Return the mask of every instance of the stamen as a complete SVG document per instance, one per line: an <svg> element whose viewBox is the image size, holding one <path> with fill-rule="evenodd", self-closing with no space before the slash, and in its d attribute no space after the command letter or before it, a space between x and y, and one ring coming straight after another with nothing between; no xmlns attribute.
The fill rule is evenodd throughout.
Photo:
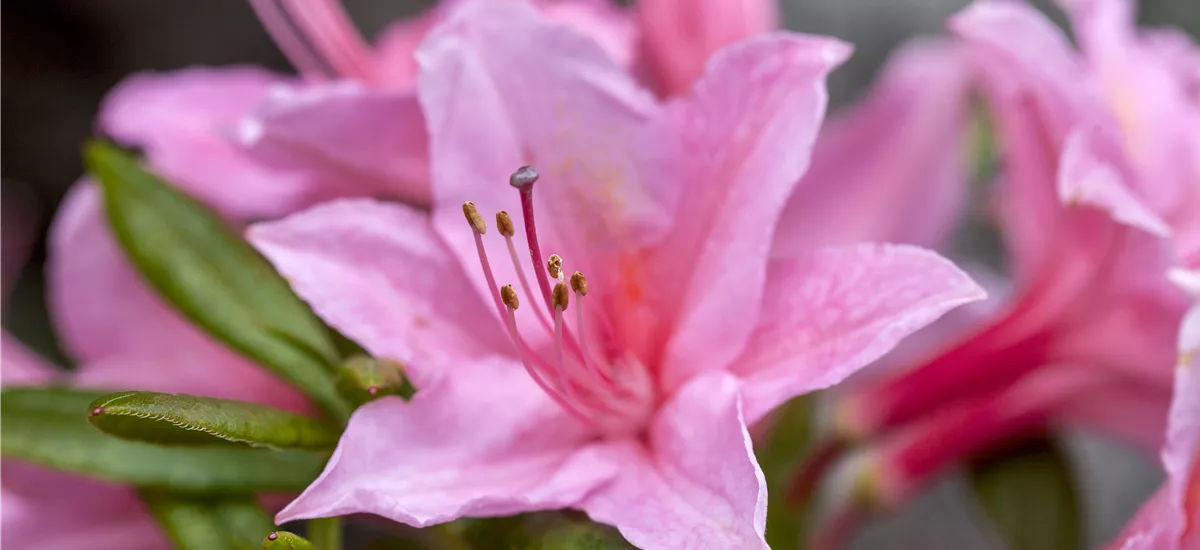
<svg viewBox="0 0 1200 550"><path fill-rule="evenodd" d="M547 270L551 278L561 281L562 271L562 258L556 254L552 254L547 261Z"/></svg>
<svg viewBox="0 0 1200 550"><path fill-rule="evenodd" d="M504 304L514 311L519 308L519 301L516 292L511 284L501 287L501 298Z"/></svg>
<svg viewBox="0 0 1200 550"><path fill-rule="evenodd" d="M508 308L506 314L506 324L511 338L518 351L519 357L527 372L539 387L561 407L566 411L582 421L593 426L597 425L596 421L577 408L560 394L558 390L549 385L541 375L533 366L525 349L524 343L517 330L514 312L513 308Z"/></svg>
<svg viewBox="0 0 1200 550"><path fill-rule="evenodd" d="M328 79L347 77L373 82L378 78L373 52L339 4L329 0L252 0L252 6L269 33L292 63L301 73L311 78Z"/></svg>
<svg viewBox="0 0 1200 550"><path fill-rule="evenodd" d="M574 392L568 372L567 366L564 360L563 345L563 312L566 308L565 301L565 296L561 307L559 304L559 289L562 288L565 295L565 287L560 283L555 288L554 333L556 360L556 367L561 383L568 398L574 402L579 402L578 396Z"/></svg>
<svg viewBox="0 0 1200 550"><path fill-rule="evenodd" d="M575 271L570 278L571 289L581 298L587 295L588 290L587 281L583 274L579 271Z"/></svg>
<svg viewBox="0 0 1200 550"><path fill-rule="evenodd" d="M499 233L507 238L514 236L515 232L515 228L510 216L506 211L499 211L496 216L496 222Z"/></svg>
<svg viewBox="0 0 1200 550"><path fill-rule="evenodd" d="M463 210L465 217L476 233L481 235L486 233L486 224L483 218L479 213L474 202L468 201L463 204Z"/></svg>
<svg viewBox="0 0 1200 550"><path fill-rule="evenodd" d="M587 280L580 271L575 271L571 277L570 282L577 299L576 314L576 328L579 334L578 341L581 348L580 352L581 358L587 370L592 377L601 379L607 383L612 380L611 372L603 376L596 367L597 362L593 361L588 346L588 333L585 325L584 304L583 300L587 293Z"/></svg>
<svg viewBox="0 0 1200 550"><path fill-rule="evenodd" d="M506 235L505 238L511 260L518 277L519 282L526 296L535 306L532 308L536 315L540 323L548 333L552 333L552 328L548 319L544 308L537 306L538 301L534 294L521 265L520 260L511 236Z"/></svg>
<svg viewBox="0 0 1200 550"><path fill-rule="evenodd" d="M559 283L555 285L553 292L553 304L556 310L560 310L564 311L567 309L569 300L569 292L566 285L562 283Z"/></svg>

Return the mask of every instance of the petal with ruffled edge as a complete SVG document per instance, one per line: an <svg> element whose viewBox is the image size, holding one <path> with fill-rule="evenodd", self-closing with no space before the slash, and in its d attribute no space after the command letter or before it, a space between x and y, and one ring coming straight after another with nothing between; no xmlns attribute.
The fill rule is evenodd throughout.
<svg viewBox="0 0 1200 550"><path fill-rule="evenodd" d="M764 296L762 315L744 355L735 362L733 372L744 379L743 395L747 419L752 422L792 396L832 386L893 348L904 337L926 325L957 306L985 298L985 292L951 262L930 251L905 245L861 245L845 247L824 247L798 259L773 262Z"/></svg>
<svg viewBox="0 0 1200 550"><path fill-rule="evenodd" d="M710 57L721 48L773 30L778 26L778 6L774 0L644 0L636 3L636 13L639 26L642 32L641 51L648 77L663 96L684 95L703 73Z"/></svg>
<svg viewBox="0 0 1200 550"><path fill-rule="evenodd" d="M327 203L276 222L257 223L248 230L248 238L273 264L320 317L378 357L389 357L405 363L419 388L466 358L512 349L484 302L470 290L470 284L447 248L432 229L428 216L407 206L383 203L368 199L345 199Z"/></svg>
<svg viewBox="0 0 1200 550"><path fill-rule="evenodd" d="M616 463L608 460L604 444L593 443L585 427L565 414L540 390L517 363L497 358L466 362L434 386L422 389L407 403L397 398L378 399L357 410L324 472L306 491L275 517L278 522L355 513L370 513L418 527L449 521L460 517L509 515L528 511L569 507L616 475Z"/></svg>
<svg viewBox="0 0 1200 550"><path fill-rule="evenodd" d="M121 143L143 148L151 166L190 193L226 214L240 218L276 216L301 206L308 192L302 179L257 164L240 152L235 144L238 119L266 97L271 86L289 81L283 77L255 68L214 69L197 68L167 73L143 73L126 79L110 92L101 108L99 123L101 130Z"/></svg>
<svg viewBox="0 0 1200 550"><path fill-rule="evenodd" d="M645 130L659 111L656 101L594 41L518 2L471 2L432 33L417 55L422 66L420 97L430 128L432 173L435 201L434 224L471 274L479 271L473 233L463 219L460 205L472 200L487 220L499 210L508 211L519 229L524 224L517 191L507 184L509 176L521 165L531 164L541 171L534 202L543 254L559 253L568 269L585 271L595 292L605 292L622 264L617 257L655 239L671 223L670 197L665 194L672 182L646 176L638 160L662 149ZM484 241L500 284L512 283L516 276L503 239L489 234ZM473 277L476 287L487 296L482 277ZM516 241L523 251L525 238L518 236ZM522 266L529 257L522 253Z"/></svg>
<svg viewBox="0 0 1200 550"><path fill-rule="evenodd" d="M775 257L788 257L820 246L875 242L887 242L939 247L960 216L968 177L964 144L967 132L968 71L964 54L951 43L929 40L910 43L894 54L864 101L831 118L823 127L812 154L812 164L787 203L775 237Z"/></svg>
<svg viewBox="0 0 1200 550"><path fill-rule="evenodd" d="M428 207L429 201L426 125L413 89L396 90L375 88L349 80L316 85L275 86L261 104L250 110L238 125L238 139L248 157L287 174L303 177L306 190L304 203L312 203L340 196L370 196L400 200L419 207Z"/></svg>
<svg viewBox="0 0 1200 550"><path fill-rule="evenodd" d="M726 373L707 373L692 380L667 401L652 422L647 446L630 443L613 451L613 459L622 464L622 471L614 482L597 490L579 505L592 519L616 526L631 543L644 550L763 549L768 548L763 538L766 520L766 482L753 454L752 444L742 413L737 380Z"/></svg>
<svg viewBox="0 0 1200 550"><path fill-rule="evenodd" d="M132 267L114 239L104 219L99 188L87 180L71 188L52 227L48 265L49 303L58 333L70 353L80 361L76 382L97 387L185 392L255 401L296 409L304 407L304 398L263 368L235 353L197 328L163 302Z"/></svg>
<svg viewBox="0 0 1200 550"><path fill-rule="evenodd" d="M675 321L663 354L663 382L669 390L699 371L724 368L742 349L757 318L775 227L787 198L804 172L827 104L826 76L850 54L850 46L831 38L779 33L743 42L718 52L690 98L672 104L662 125L663 142L672 148L664 176L683 191L670 234L644 263L649 279L663 282L652 290L660 316Z"/></svg>

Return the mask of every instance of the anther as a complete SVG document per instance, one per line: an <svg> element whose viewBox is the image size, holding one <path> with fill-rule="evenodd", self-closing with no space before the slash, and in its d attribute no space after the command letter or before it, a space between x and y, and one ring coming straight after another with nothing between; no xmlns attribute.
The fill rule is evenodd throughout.
<svg viewBox="0 0 1200 550"><path fill-rule="evenodd" d="M498 231L505 237L512 237L515 233L515 227L508 213L504 211L499 211L496 216L496 223Z"/></svg>
<svg viewBox="0 0 1200 550"><path fill-rule="evenodd" d="M552 303L555 308L561 311L565 311L568 307L569 295L569 291L566 284L559 283L554 286L552 297Z"/></svg>
<svg viewBox="0 0 1200 550"><path fill-rule="evenodd" d="M500 292L503 303L511 309L515 310L519 308L519 301L518 296L513 286L510 284L502 287Z"/></svg>
<svg viewBox="0 0 1200 550"><path fill-rule="evenodd" d="M510 176L510 185L517 188L523 188L534 184L539 178L538 172L531 166L526 165L519 168Z"/></svg>
<svg viewBox="0 0 1200 550"><path fill-rule="evenodd" d="M551 278L557 279L561 276L562 268L562 258L556 254L552 254L547 261L547 270Z"/></svg>
<svg viewBox="0 0 1200 550"><path fill-rule="evenodd" d="M486 224L483 218L479 213L474 202L468 201L463 203L463 211L466 218L469 223L476 232L481 235L486 233Z"/></svg>
<svg viewBox="0 0 1200 550"><path fill-rule="evenodd" d="M587 281L584 275L579 271L575 271L570 278L570 283L572 290L582 296L586 296L588 291Z"/></svg>

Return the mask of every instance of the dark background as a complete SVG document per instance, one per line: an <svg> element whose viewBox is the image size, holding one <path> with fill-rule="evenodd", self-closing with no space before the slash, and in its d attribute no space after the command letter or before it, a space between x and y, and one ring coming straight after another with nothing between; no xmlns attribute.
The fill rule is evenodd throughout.
<svg viewBox="0 0 1200 550"><path fill-rule="evenodd" d="M59 200L81 172L79 146L90 134L98 107L107 90L134 72L171 70L193 65L255 64L290 73L290 67L259 25L247 2L240 0L6 0L0 8L0 168L6 232L16 220L37 233L30 260L6 306L5 327L40 351L61 361L43 305L41 267L44 257L44 235ZM791 29L840 37L856 45L854 58L833 76L831 90L834 106L848 103L871 78L893 46L911 35L939 33L945 18L967 4L967 0L783 0L784 21ZM961 485L949 481L902 515L878 523L858 538L858 548L995 548L996 542L973 526ZM1104 484L1085 484L1090 543L1097 544L1111 537L1158 481L1155 469L1126 453L1089 440L1073 441L1074 457L1087 478L1104 479ZM426 0L349 0L345 4L364 33L370 37L390 21L412 14L433 2ZM1178 26L1200 36L1200 2L1189 0L1148 0L1141 3L1140 18L1145 24Z"/></svg>

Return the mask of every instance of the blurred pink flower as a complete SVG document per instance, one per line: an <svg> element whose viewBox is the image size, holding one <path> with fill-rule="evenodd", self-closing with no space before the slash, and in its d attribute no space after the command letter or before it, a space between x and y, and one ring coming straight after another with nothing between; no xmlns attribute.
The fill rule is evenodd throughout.
<svg viewBox="0 0 1200 550"><path fill-rule="evenodd" d="M1161 34L1134 32L1129 3L1122 0L1065 1L1084 49L1076 53L1053 23L1024 3L979 1L952 19L949 25L967 49L997 124L1004 162L996 197L996 213L1006 241L1015 287L1007 306L969 334L908 370L849 395L839 406L836 422L839 438L874 442L861 458L859 474L875 483L882 501L898 501L946 466L1054 424L1081 426L1124 438L1149 450L1158 448L1170 398L1173 344L1187 301L1165 276L1172 267L1195 262L1200 231L1200 176L1194 152L1200 150L1200 97L1194 65L1185 73L1175 41L1168 56Z"/></svg>
<svg viewBox="0 0 1200 550"><path fill-rule="evenodd" d="M1200 547L1200 300L1191 308L1182 325L1180 333L1178 366L1175 370L1175 391L1166 433L1166 442L1162 450L1162 462L1168 476L1164 486L1151 497L1112 544L1109 550L1191 550ZM1200 299L1200 289L1193 289L1196 300Z"/></svg>
<svg viewBox="0 0 1200 550"><path fill-rule="evenodd" d="M774 227L802 173L825 110L825 75L849 53L845 45L830 39L781 33L720 50L687 98L660 103L591 40L516 3L474 3L443 24L420 50L420 97L430 128L434 203L431 216L406 206L364 199L335 201L283 220L253 226L248 235L322 317L375 354L405 361L419 390L411 402L385 398L359 408L322 476L276 518L281 521L366 511L419 527L474 515L478 517L569 506L616 527L634 544L646 548L764 548L765 488L745 427L793 395L833 385L948 309L981 297L981 290L949 262L928 251L906 246L866 245L816 248L785 260L771 260ZM543 252L562 252L563 267L546 270ZM486 236L483 215L508 211ZM526 162L546 170L539 184L531 169L508 173ZM524 231L529 255L517 249L516 228ZM533 280L521 266L532 258Z"/></svg>

